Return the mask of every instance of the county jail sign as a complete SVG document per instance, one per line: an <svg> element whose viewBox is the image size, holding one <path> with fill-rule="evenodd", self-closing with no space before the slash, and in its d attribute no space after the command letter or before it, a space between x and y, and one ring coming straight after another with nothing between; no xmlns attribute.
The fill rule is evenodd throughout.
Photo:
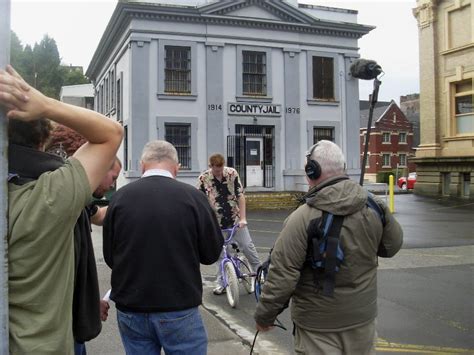
<svg viewBox="0 0 474 355"><path fill-rule="evenodd" d="M281 116L281 105L275 104L248 103L235 103L229 102L227 107L227 111L228 115L239 115L262 116Z"/></svg>

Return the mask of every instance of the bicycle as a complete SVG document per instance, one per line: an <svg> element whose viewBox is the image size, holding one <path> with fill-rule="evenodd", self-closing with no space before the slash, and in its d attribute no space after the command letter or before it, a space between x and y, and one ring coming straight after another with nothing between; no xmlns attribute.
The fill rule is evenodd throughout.
<svg viewBox="0 0 474 355"><path fill-rule="evenodd" d="M225 289L228 303L233 308L237 307L239 300L239 284L242 283L245 289L249 294L254 292L254 279L256 274L252 272L247 259L244 255L239 255L240 251L238 245L232 241L239 225L235 225L231 228L221 230L225 237L223 248L224 256L219 266L223 280L223 286ZM230 245L235 252L229 253L228 249Z"/></svg>

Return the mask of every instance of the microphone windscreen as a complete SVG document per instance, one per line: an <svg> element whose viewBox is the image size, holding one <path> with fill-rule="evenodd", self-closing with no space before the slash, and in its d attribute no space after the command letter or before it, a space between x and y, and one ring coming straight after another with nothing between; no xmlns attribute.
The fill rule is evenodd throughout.
<svg viewBox="0 0 474 355"><path fill-rule="evenodd" d="M382 73L382 69L380 65L378 65L376 61L372 60L360 59L356 59L353 63L350 68L351 75L355 78L366 80L371 80L375 78Z"/></svg>

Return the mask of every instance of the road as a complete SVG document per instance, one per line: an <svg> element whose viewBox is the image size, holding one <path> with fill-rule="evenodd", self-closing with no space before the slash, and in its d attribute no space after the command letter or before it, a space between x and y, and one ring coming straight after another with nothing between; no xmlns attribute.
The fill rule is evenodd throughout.
<svg viewBox="0 0 474 355"><path fill-rule="evenodd" d="M394 259L381 259L378 275L379 291L379 315L377 321L378 336L377 353L436 354L459 353L474 353L474 263L474 202L425 198L411 194L395 195L395 216L404 228L404 247ZM254 333L253 313L255 308L255 298L241 290L241 301L237 309L230 308L226 302L226 297L212 295L214 269L207 267L202 269L205 281L204 306L224 322L248 344L252 344ZM268 254L289 211L248 211L249 229L262 259ZM284 311L279 318L288 330L275 329L268 333L257 336L256 347L260 354L291 354L293 348L291 331L292 325L288 311Z"/></svg>

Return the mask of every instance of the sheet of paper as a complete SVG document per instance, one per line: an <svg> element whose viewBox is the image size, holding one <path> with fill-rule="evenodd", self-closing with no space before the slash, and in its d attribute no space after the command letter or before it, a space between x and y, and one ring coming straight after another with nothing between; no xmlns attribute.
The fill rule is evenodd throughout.
<svg viewBox="0 0 474 355"><path fill-rule="evenodd" d="M105 294L103 298L103 300L109 302L110 298L111 289L109 289Z"/></svg>

